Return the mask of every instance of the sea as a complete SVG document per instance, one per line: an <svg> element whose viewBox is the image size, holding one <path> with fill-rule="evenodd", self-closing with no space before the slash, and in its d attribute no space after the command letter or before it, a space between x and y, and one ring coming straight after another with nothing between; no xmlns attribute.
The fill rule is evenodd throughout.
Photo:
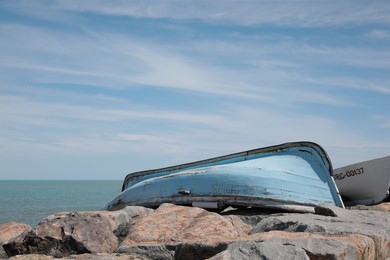
<svg viewBox="0 0 390 260"><path fill-rule="evenodd" d="M117 195L121 192L122 181L81 180L0 180L0 224L16 221L28 224L34 227L47 216L61 212L92 211L101 209Z"/></svg>

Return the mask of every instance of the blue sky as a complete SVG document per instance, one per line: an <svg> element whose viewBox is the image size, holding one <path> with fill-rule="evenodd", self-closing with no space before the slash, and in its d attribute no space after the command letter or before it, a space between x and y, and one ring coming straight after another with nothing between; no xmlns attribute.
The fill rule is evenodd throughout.
<svg viewBox="0 0 390 260"><path fill-rule="evenodd" d="M38 1L2 0L0 6L0 179L122 179L130 172L168 166L280 143L305 140L316 142L326 149L335 167L390 154L390 2L386 1L96 1Z"/></svg>

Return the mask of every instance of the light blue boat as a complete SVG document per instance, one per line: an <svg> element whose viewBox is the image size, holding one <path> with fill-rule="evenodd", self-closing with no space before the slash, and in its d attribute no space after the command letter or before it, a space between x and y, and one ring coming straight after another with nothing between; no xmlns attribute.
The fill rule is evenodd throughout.
<svg viewBox="0 0 390 260"><path fill-rule="evenodd" d="M116 210L129 205L151 207L157 207L163 203L171 203L181 205L189 205L207 208L223 209L228 206L239 207L261 207L283 209L293 211L313 212L316 206L333 205L344 207L332 177L332 166L328 156L322 147L312 142L294 142L264 148L256 149L209 159L165 168L132 173L126 176L121 193L102 209L109 210Z"/></svg>

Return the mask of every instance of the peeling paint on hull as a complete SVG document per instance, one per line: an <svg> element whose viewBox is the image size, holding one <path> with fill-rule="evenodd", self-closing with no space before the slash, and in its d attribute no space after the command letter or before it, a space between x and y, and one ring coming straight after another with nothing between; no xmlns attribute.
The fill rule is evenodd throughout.
<svg viewBox="0 0 390 260"><path fill-rule="evenodd" d="M191 205L205 207L223 208L227 206L262 207L279 208L293 210L312 211L315 206L330 204L343 207L343 205L332 177L332 168L331 163L326 153L319 145L309 142L296 142L242 152L191 163L153 170L132 173L126 176L123 184L122 191L116 198L106 205L104 209L111 210L119 209L129 205L156 207L163 203L171 203L183 205Z"/></svg>

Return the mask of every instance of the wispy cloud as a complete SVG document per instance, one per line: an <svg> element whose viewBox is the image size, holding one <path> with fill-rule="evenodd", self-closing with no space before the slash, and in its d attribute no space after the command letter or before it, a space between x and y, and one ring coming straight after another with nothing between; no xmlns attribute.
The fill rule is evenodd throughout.
<svg viewBox="0 0 390 260"><path fill-rule="evenodd" d="M221 43L225 51L217 55L222 56L229 55L238 62L251 67L245 70L239 70L235 68L223 67L218 64L210 64L205 60L183 54L179 50L185 50L190 47L179 46L177 52L172 52L168 46L145 43L137 39L110 34L96 35L92 38L84 38L80 36L54 35L49 32L38 31L27 27L15 28L11 26L8 31L24 31L24 35L28 35L29 42L19 47L25 51L30 50L36 57L25 56L23 52L18 55L3 54L6 58L0 66L32 71L26 75L39 82L57 82L95 85L101 87L119 88L143 85L148 85L221 95L256 99L266 102L274 102L273 96L282 92L291 92L291 86L282 87L288 82L297 82L296 85L305 84L320 83L321 76L315 76L310 72L311 60L315 59L317 63L324 57L332 57L336 60L350 62L351 57L357 60L372 60L381 54L366 54L360 59L355 57L363 54L359 49L354 51L350 50L348 55L344 53L342 49L321 49L307 48L303 50L293 45L262 45L258 47L233 45L226 47L228 43ZM337 105L344 105L350 103L330 94L306 91L295 91L286 97L284 102L309 100L313 102ZM201 52L205 55L212 55L212 49L194 49L194 52ZM57 57L59 59L42 60L40 55ZM274 53L284 53L285 57L277 58L271 58ZM65 38L68 46L74 46L65 51L62 43ZM382 53L382 67L386 68L388 64ZM3 42L5 49L14 47ZM293 50L294 54L290 55L284 49ZM220 51L219 43L212 46ZM295 66L287 65L295 59ZM197 48L198 43L193 43L192 47ZM370 66L370 62L359 65ZM14 34L10 33L7 37L12 38ZM235 53L231 53L232 48L236 49ZM42 44L50 48L41 48ZM73 60L79 61L74 65ZM265 54L256 54L258 51Z"/></svg>
<svg viewBox="0 0 390 260"><path fill-rule="evenodd" d="M368 34L369 37L380 39L389 39L390 37L390 31L388 30L378 29L377 29L370 31Z"/></svg>
<svg viewBox="0 0 390 260"><path fill-rule="evenodd" d="M325 145L337 165L354 162L367 156L383 155L390 150L388 113L390 54L388 46L389 5L378 1L369 3L363 1L331 3L327 1L306 2L296 1L281 2L267 1L199 1L195 2L169 1L148 3L143 1L34 1L2 1L0 11L5 13L0 23L0 153L7 158L16 158L22 154L72 158L88 155L92 157L122 158L126 155L137 158L138 167L150 166L143 155L153 156L154 165L177 163L263 146L295 140L310 140Z"/></svg>
<svg viewBox="0 0 390 260"><path fill-rule="evenodd" d="M374 121L378 123L380 127L385 128L390 128L390 117L387 115L375 115L372 117Z"/></svg>
<svg viewBox="0 0 390 260"><path fill-rule="evenodd" d="M187 1L167 1L155 3L148 3L143 1L121 2L114 4L110 1L102 1L95 1L92 5L90 1L79 1L75 2L65 1L56 1L57 8L71 11L84 12L92 12L100 14L154 18L195 19L201 19L210 22L231 22L244 25L265 24L309 26L329 26L341 24L358 23L390 23L388 15L390 8L379 1L368 3L364 1L344 2L336 4L326 1L306 2L302 5L303 1L287 1L276 3L272 1L241 1L237 2L229 1L198 1L194 4Z"/></svg>

